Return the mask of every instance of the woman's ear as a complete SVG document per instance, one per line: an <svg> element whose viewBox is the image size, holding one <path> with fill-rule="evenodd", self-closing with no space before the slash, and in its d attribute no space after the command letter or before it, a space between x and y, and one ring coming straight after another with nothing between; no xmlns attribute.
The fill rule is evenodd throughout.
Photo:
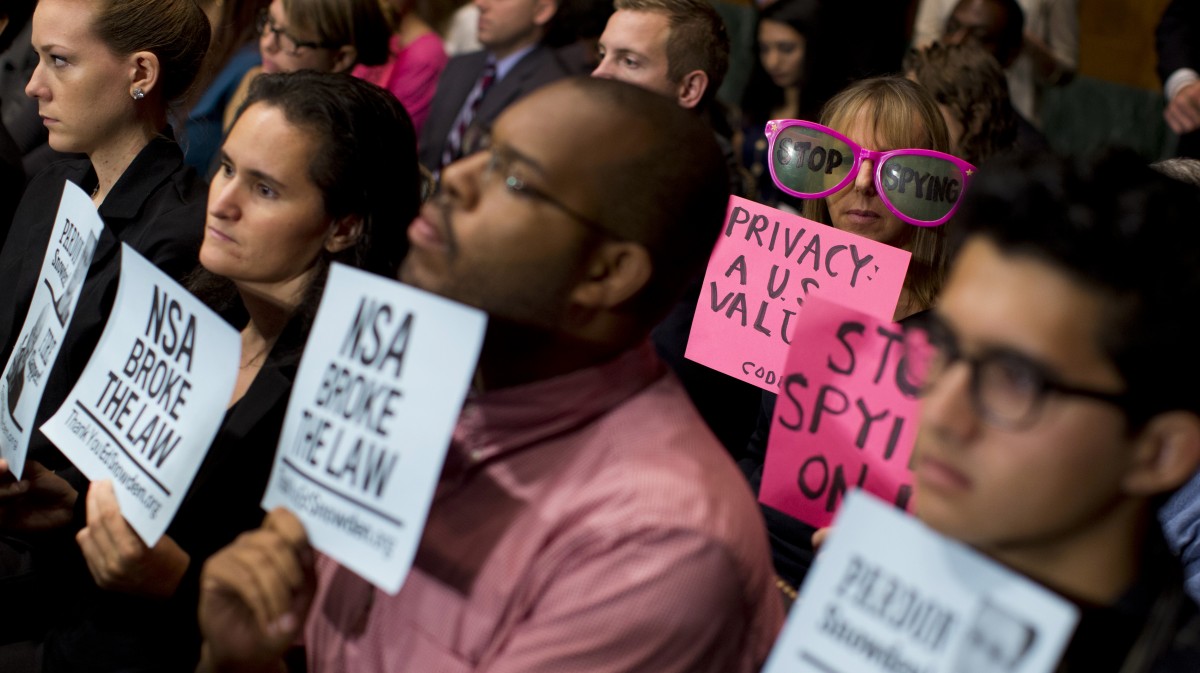
<svg viewBox="0 0 1200 673"><path fill-rule="evenodd" d="M348 73L357 61L357 48L352 45L343 45L337 49L333 56L332 71L336 73Z"/></svg>
<svg viewBox="0 0 1200 673"><path fill-rule="evenodd" d="M571 294L575 303L594 309L611 309L624 303L639 293L647 284L651 278L653 267L649 251L642 244L626 241L611 241L602 243L588 264L586 274Z"/></svg>
<svg viewBox="0 0 1200 673"><path fill-rule="evenodd" d="M1150 497L1175 490L1188 481L1200 466L1200 417L1188 411L1173 411L1160 414L1150 420L1135 441L1135 452L1131 466L1124 481L1127 493L1146 497Z"/></svg>
<svg viewBox="0 0 1200 673"><path fill-rule="evenodd" d="M332 225L324 246L327 251L336 254L356 245L363 233L363 222L360 216L352 214L341 217L334 221Z"/></svg>
<svg viewBox="0 0 1200 673"><path fill-rule="evenodd" d="M161 74L160 60L154 53L147 51L133 53L129 58L130 77L129 94L134 100L141 100L156 90Z"/></svg>

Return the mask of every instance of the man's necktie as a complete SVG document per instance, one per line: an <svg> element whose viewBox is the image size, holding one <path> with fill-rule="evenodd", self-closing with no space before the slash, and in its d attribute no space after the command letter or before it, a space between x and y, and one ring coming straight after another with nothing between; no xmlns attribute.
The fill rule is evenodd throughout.
<svg viewBox="0 0 1200 673"><path fill-rule="evenodd" d="M489 59L475 85L468 95L460 112L447 138L442 158L442 165L446 166L462 156L463 148L463 141L467 131L473 122L482 100L496 78L496 66Z"/></svg>

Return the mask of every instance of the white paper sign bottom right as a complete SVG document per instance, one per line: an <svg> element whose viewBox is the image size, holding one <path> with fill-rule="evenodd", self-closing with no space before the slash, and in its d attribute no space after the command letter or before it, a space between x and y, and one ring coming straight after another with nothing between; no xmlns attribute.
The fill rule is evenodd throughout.
<svg viewBox="0 0 1200 673"><path fill-rule="evenodd" d="M916 520L857 489L846 498L832 534L814 564L763 673L1048 673L1055 669L1078 620L1078 609L1069 601L963 545L936 534Z"/></svg>

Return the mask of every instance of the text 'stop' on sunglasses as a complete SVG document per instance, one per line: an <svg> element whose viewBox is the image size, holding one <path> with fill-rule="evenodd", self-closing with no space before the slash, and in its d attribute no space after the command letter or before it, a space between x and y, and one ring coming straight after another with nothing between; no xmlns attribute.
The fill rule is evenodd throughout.
<svg viewBox="0 0 1200 673"><path fill-rule="evenodd" d="M919 226L938 226L949 220L957 210L967 186L976 169L969 163L946 153L922 149L897 149L883 152L865 149L837 131L816 123L799 120L774 120L767 123L765 133L770 142L770 172L777 186L786 193L802 198L821 198L840 191L855 181L864 160L873 161L875 187L885 206L902 221Z"/></svg>

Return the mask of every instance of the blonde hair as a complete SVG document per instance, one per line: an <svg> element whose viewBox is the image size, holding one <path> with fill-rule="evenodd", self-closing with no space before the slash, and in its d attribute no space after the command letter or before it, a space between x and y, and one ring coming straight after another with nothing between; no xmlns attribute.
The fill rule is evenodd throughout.
<svg viewBox="0 0 1200 673"><path fill-rule="evenodd" d="M199 72L210 43L211 31L207 17L194 0L102 0L96 4L98 9L93 28L95 33L113 53L123 56L140 51L148 51L156 55L161 66L160 83L164 108L185 97Z"/></svg>
<svg viewBox="0 0 1200 673"><path fill-rule="evenodd" d="M930 149L948 153L950 149L949 134L935 101L923 88L901 77L890 76L861 80L851 85L829 100L822 110L821 123L842 133L862 114L874 120L876 138L885 139L895 148ZM912 257L904 283L921 310L931 308L945 278L947 250L945 227L950 223L936 227L913 227L908 249ZM804 202L804 217L826 224L832 224L826 199L810 199Z"/></svg>

